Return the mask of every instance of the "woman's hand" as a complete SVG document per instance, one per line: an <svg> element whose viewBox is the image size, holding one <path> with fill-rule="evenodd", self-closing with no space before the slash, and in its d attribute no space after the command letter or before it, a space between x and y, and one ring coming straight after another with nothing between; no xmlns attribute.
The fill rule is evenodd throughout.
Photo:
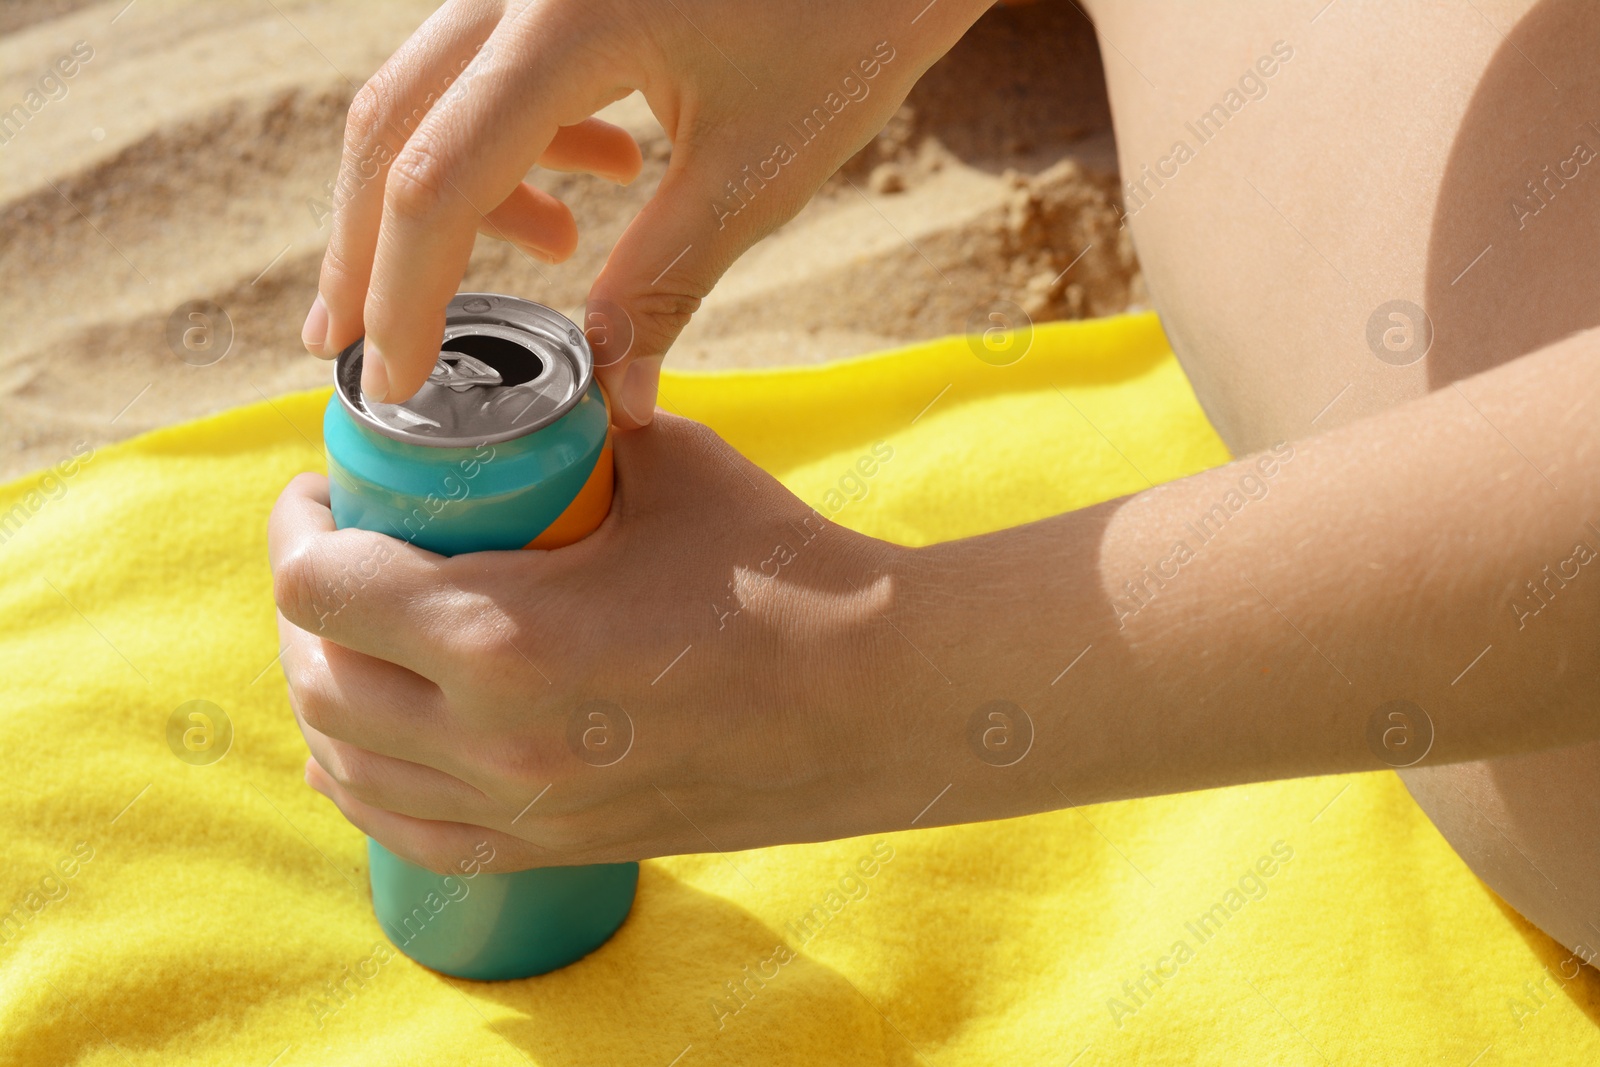
<svg viewBox="0 0 1600 1067"><path fill-rule="evenodd" d="M902 550L830 524L701 425L662 414L653 427L616 436L617 495L599 531L572 547L441 557L373 532L334 529L324 477L302 474L281 495L270 522L270 548L291 701L312 755L305 776L355 824L398 854L439 871L452 867L486 839L495 847L495 869L601 862L847 836L886 826L874 788L906 779L890 765L907 755L902 705L911 650L885 621Z"/></svg>
<svg viewBox="0 0 1600 1067"><path fill-rule="evenodd" d="M510 242L550 263L570 256L578 240L574 220L565 205L523 181L532 166L588 171L626 184L640 172L640 152L626 132L591 117L607 104L639 89L674 144L672 160L658 190L621 239L590 293L590 328L602 382L615 400L618 426L639 426L652 419L660 358L722 273L750 245L797 212L827 177L882 127L919 76L979 16L989 0L809 0L805 3L657 0L452 0L440 8L359 92L351 108L334 202L333 230L303 338L310 352L328 359L365 334L363 389L374 398L399 403L416 393L436 362L447 303L459 286L478 231Z"/></svg>

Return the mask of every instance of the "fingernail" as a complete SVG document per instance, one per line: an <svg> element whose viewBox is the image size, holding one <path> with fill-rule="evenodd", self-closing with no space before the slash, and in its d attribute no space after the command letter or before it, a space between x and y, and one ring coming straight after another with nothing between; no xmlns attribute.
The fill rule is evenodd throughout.
<svg viewBox="0 0 1600 1067"><path fill-rule="evenodd" d="M390 385L384 358L377 348L370 341L363 346L361 388L364 400L375 403L384 403L389 393Z"/></svg>
<svg viewBox="0 0 1600 1067"><path fill-rule="evenodd" d="M307 350L315 355L321 355L328 339L329 325L329 315L324 301L319 293L311 307L302 330L302 341Z"/></svg>
<svg viewBox="0 0 1600 1067"><path fill-rule="evenodd" d="M639 425L647 425L652 421L658 389L662 357L638 358L629 366L616 399L628 416Z"/></svg>

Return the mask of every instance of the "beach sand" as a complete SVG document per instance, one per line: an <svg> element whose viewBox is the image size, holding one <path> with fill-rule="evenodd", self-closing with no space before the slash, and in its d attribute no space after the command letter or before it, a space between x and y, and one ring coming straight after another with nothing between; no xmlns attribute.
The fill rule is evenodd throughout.
<svg viewBox="0 0 1600 1067"><path fill-rule="evenodd" d="M10 0L0 10L0 113L22 104L26 118L0 134L0 478L56 463L82 442L94 447L156 427L330 381L330 366L305 355L297 336L315 289L346 109L354 91L432 10L432 2L365 3ZM710 368L821 361L965 330L997 301L1014 302L1037 320L1105 315L1147 303L1136 257L1119 223L1115 154L1096 38L1073 4L1049 2L992 10L920 83L884 132L844 166L806 209L735 264L669 355L669 367ZM578 316L588 287L612 243L658 182L671 147L637 94L605 112L639 137L647 163L641 179L625 190L589 176L536 172L531 180L567 200L580 224L581 248L559 267L535 263L501 243L480 236L463 288L516 293ZM174 314L193 301L212 303L210 357L171 342ZM40 83L59 59L73 75ZM179 330L200 322L178 314Z"/></svg>

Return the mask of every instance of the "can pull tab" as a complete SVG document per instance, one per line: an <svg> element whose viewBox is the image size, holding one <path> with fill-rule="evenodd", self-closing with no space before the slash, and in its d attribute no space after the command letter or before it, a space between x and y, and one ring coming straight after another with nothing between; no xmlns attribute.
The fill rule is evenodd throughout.
<svg viewBox="0 0 1600 1067"><path fill-rule="evenodd" d="M428 378L429 383L449 388L457 392L463 392L475 385L500 385L503 381L502 375L494 367L472 356L452 351L442 351L435 367Z"/></svg>

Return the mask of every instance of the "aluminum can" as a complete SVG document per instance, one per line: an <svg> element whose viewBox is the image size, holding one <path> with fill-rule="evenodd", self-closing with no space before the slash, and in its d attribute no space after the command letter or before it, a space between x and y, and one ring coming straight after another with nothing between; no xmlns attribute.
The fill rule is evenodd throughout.
<svg viewBox="0 0 1600 1067"><path fill-rule="evenodd" d="M554 310L516 297L464 292L450 301L439 359L426 384L405 404L368 403L360 391L362 340L340 353L335 370L336 386L323 420L334 524L377 531L437 553L561 547L592 533L610 510L613 476L608 404L593 374L593 356L581 329ZM565 966L601 946L623 922L631 907L638 879L638 863L553 867L505 873L484 872L486 844L444 876L410 863L369 838L368 853L374 912L388 939L407 956L444 974L487 981L528 977Z"/></svg>

